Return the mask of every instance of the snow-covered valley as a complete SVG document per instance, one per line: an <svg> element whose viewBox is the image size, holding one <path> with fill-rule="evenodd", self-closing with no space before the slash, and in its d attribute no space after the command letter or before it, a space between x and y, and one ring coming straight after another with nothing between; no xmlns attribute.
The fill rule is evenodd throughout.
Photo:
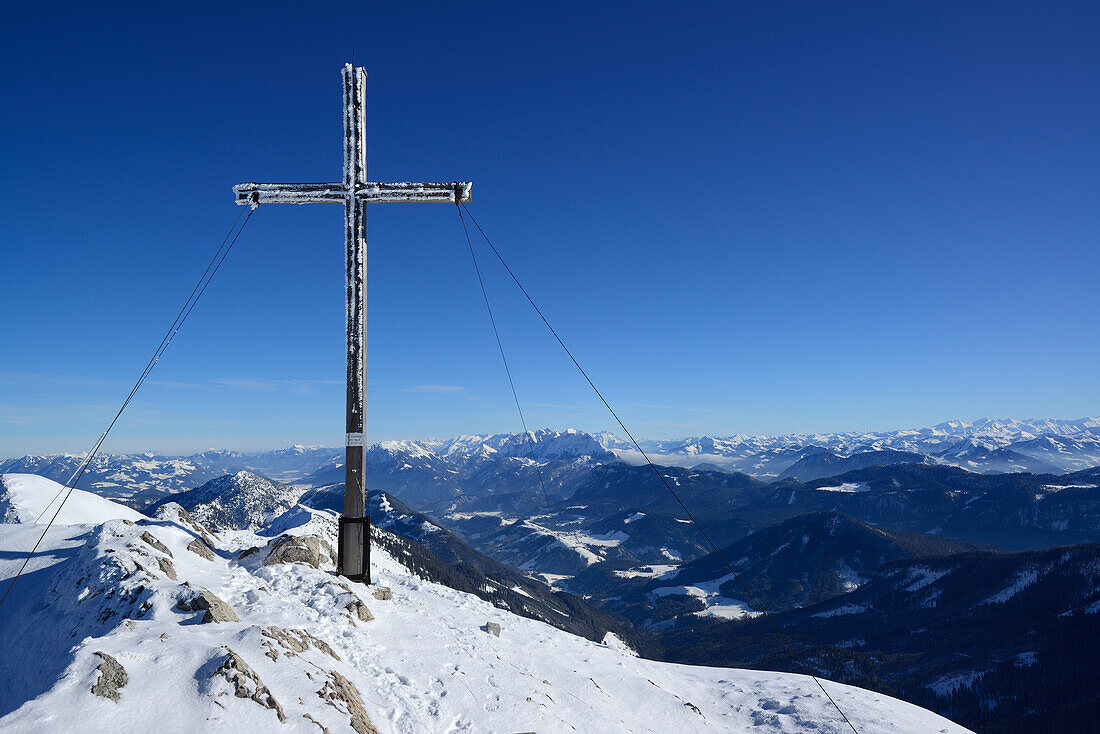
<svg viewBox="0 0 1100 734"><path fill-rule="evenodd" d="M373 557L374 586L349 583L335 575L326 543L333 542L333 515L297 506L272 524L293 537L243 531L212 532L171 503L152 518L77 489L0 610L3 662L10 684L0 689L0 730L18 732L154 731L559 732L734 731L786 732L850 730L810 678L791 674L667 664L638 658L612 635L601 644L510 613L472 595L422 579L376 545ZM0 581L5 589L44 526L33 523L61 487L39 477L5 475L0 492ZM823 681L860 732L962 732L966 730L926 710L877 693Z"/></svg>

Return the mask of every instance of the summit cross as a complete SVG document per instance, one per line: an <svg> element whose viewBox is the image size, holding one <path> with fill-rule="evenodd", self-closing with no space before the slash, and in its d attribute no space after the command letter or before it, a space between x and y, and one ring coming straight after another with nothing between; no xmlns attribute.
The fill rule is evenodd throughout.
<svg viewBox="0 0 1100 734"><path fill-rule="evenodd" d="M341 183L244 183L233 187L237 203L254 207L270 203L341 203L345 207L347 368L345 486L344 510L340 520L338 540L338 571L350 579L370 583L369 520L365 513L365 492L363 481L366 447L364 438L366 370L366 270L365 207L367 203L390 202L426 202L465 203L471 200L472 182L426 183L404 182L388 183L367 181L366 176L366 69L346 64L343 69L344 147L344 175Z"/></svg>

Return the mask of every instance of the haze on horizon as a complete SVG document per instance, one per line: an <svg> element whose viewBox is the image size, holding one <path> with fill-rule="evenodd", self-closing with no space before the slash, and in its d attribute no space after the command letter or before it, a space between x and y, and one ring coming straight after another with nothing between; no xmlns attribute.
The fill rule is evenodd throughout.
<svg viewBox="0 0 1100 734"><path fill-rule="evenodd" d="M1100 426L1100 417L1083 417L1071 419L1043 417L1027 418L981 418L971 421L948 420L925 426L904 426L895 428L853 429L842 431L797 431L777 434L707 433L644 436L635 433L634 437L641 442L643 450L651 451L654 443L667 444L705 438L720 439L743 438L747 440L808 439L802 443L813 443L812 437L827 437L835 439L845 436L885 436L899 433L941 430L950 435L958 434L957 425L980 426L984 423L1039 423L1049 421L1068 424L1076 423ZM165 448L158 445L144 444L129 446L115 444L100 453L107 454L154 454L164 456L186 456L209 451L235 451L245 453L276 451L297 448L311 449L340 447L340 441L324 442L292 441L280 443L250 445L232 445L182 444ZM466 431L452 434L417 436L385 436L371 440L371 444L388 441L402 442L437 443L461 437L488 437L496 435L521 435L523 430L505 431ZM602 429L590 431L572 426L555 427L530 425L529 430L536 434L543 431L560 432L575 430L598 437L605 433L611 434L624 450L621 457L631 463L644 461L630 446L629 439L620 431ZM89 447L84 448L9 452L0 454L0 459L11 458L27 455L86 454ZM662 455L666 464L671 456ZM1090 430L1100 436L1100 429Z"/></svg>

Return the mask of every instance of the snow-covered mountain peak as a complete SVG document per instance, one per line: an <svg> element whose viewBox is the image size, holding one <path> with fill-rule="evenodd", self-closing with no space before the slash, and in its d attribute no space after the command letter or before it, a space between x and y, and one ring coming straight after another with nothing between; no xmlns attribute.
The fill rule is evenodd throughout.
<svg viewBox="0 0 1100 734"><path fill-rule="evenodd" d="M574 429L559 431L548 429L541 429L523 434L510 435L498 448L500 455L515 457L534 458L541 461L571 459L583 456L603 456L608 451L590 434Z"/></svg>
<svg viewBox="0 0 1100 734"><path fill-rule="evenodd" d="M184 732L203 731L374 732L469 731L679 731L842 732L846 726L811 680L797 675L665 664L637 658L609 644L594 643L497 608L470 595L421 579L380 547L372 554L375 583L391 590L390 599L375 599L371 588L335 577L321 538L282 541L318 548L314 563L281 563L269 536L242 532L208 547L203 530L178 519L107 519L94 526L56 526L0 613L8 684L0 690L0 729L13 732L85 732L93 721L96 730ZM927 711L885 696L826 681L825 685L862 732L964 732L962 728ZM11 577L35 527L12 523L0 526L0 582Z"/></svg>
<svg viewBox="0 0 1100 734"><path fill-rule="evenodd" d="M238 529L258 530L277 516L292 508L307 487L283 484L246 470L242 470L210 480L197 488L176 494L154 505L154 509L168 501L199 505L194 514L197 519L215 531Z"/></svg>
<svg viewBox="0 0 1100 734"><path fill-rule="evenodd" d="M379 449L390 454L404 454L415 457L420 458L430 457L436 454L419 442L408 440L387 440L375 444Z"/></svg>
<svg viewBox="0 0 1100 734"><path fill-rule="evenodd" d="M605 456L609 450L596 436L577 429L566 429L561 431L545 428L526 433L481 435L464 435L445 440L435 439L424 442L441 456L467 462L476 463L501 457L532 457L542 461L575 458L581 456Z"/></svg>

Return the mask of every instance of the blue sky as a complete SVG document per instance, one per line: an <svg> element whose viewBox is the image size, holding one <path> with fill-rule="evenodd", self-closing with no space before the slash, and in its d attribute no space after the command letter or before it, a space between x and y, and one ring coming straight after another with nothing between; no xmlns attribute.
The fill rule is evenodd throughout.
<svg viewBox="0 0 1100 734"><path fill-rule="evenodd" d="M985 416L1072 417L1100 414L1097 275L1100 264L1100 50L1095 3L420 3L15 5L1 28L0 237L4 276L0 315L0 455L87 449L111 417L235 216L231 187L240 181L338 180L341 166L340 66L352 56L368 68L368 175L379 180L473 180L473 211L632 430L643 436L889 429ZM343 433L343 241L338 206L261 206L209 290L106 445L106 451L274 447L296 442L338 445ZM377 205L369 210L369 439L520 429L454 209L443 205ZM483 268L530 425L608 430L613 423L500 270L485 258Z"/></svg>

